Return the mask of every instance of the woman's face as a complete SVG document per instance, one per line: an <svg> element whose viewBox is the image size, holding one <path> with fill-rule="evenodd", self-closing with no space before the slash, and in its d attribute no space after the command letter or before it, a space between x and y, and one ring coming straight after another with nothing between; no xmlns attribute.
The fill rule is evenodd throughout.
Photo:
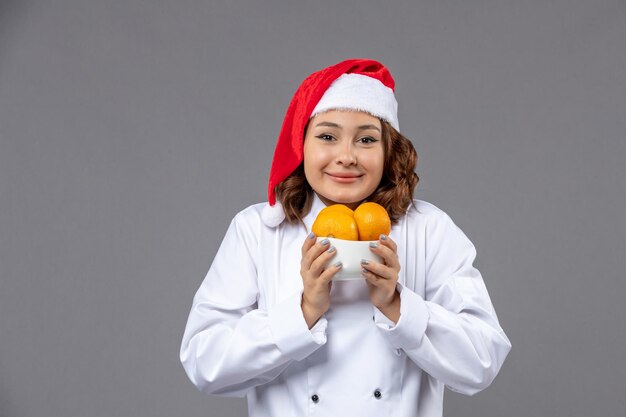
<svg viewBox="0 0 626 417"><path fill-rule="evenodd" d="M345 204L353 209L376 190L383 176L384 154L380 119L363 112L331 110L317 115L309 121L304 140L304 170L307 181L326 205L338 203Z"/></svg>

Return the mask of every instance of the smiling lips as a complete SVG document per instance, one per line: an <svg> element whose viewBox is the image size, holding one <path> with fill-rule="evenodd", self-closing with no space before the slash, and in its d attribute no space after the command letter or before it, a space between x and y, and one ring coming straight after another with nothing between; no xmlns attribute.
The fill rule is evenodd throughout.
<svg viewBox="0 0 626 417"><path fill-rule="evenodd" d="M352 183L358 180L362 175L363 174L341 173L326 173L332 181L343 184Z"/></svg>

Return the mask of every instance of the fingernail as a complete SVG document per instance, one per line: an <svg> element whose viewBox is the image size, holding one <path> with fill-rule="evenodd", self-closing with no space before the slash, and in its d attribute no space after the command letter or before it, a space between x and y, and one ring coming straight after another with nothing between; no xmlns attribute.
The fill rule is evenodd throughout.
<svg viewBox="0 0 626 417"><path fill-rule="evenodd" d="M370 242L369 246L372 248L376 248L378 247L378 243L376 242Z"/></svg>
<svg viewBox="0 0 626 417"><path fill-rule="evenodd" d="M362 273L368 273L369 271L367 269L363 268L362 269Z"/></svg>
<svg viewBox="0 0 626 417"><path fill-rule="evenodd" d="M369 263L368 260L364 259L362 259L361 262L362 265L367 265Z"/></svg>
<svg viewBox="0 0 626 417"><path fill-rule="evenodd" d="M384 234L381 234L380 236L380 240L386 240L387 238L388 237Z"/></svg>
<svg viewBox="0 0 626 417"><path fill-rule="evenodd" d="M328 250L329 251L326 251L330 253L335 252L336 248L333 246L331 246Z"/></svg>
<svg viewBox="0 0 626 417"><path fill-rule="evenodd" d="M326 239L323 239L320 243L323 245L328 245L329 243L329 239L325 238Z"/></svg>
<svg viewBox="0 0 626 417"><path fill-rule="evenodd" d="M317 236L314 235L316 234L312 232L308 235L308 239L313 239Z"/></svg>
<svg viewBox="0 0 626 417"><path fill-rule="evenodd" d="M343 265L341 261L337 262L333 265L338 268L342 268Z"/></svg>

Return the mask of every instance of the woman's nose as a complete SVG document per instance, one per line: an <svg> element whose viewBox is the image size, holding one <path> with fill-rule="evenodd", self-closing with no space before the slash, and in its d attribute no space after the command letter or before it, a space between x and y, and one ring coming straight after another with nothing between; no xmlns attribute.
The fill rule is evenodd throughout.
<svg viewBox="0 0 626 417"><path fill-rule="evenodd" d="M350 165L356 165L357 161L356 153L354 147L350 141L346 141L346 143L342 144L338 151L337 159L337 163L343 165L349 166Z"/></svg>

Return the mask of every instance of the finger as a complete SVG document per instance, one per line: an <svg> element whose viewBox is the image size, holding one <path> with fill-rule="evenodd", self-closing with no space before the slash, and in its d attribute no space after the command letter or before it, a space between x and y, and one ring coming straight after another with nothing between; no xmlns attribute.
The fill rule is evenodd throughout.
<svg viewBox="0 0 626 417"><path fill-rule="evenodd" d="M319 277L320 280L325 283L329 283L330 286L332 286L332 278L341 270L343 266L341 262L337 262L332 264L327 268L323 271Z"/></svg>
<svg viewBox="0 0 626 417"><path fill-rule="evenodd" d="M379 287L384 284L386 280L382 279L381 277L366 269L362 269L362 275L366 280L366 281L370 287Z"/></svg>
<svg viewBox="0 0 626 417"><path fill-rule="evenodd" d="M321 274L334 256L336 256L336 249L334 246L330 246L313 261L310 267L310 272L317 276Z"/></svg>
<svg viewBox="0 0 626 417"><path fill-rule="evenodd" d="M392 293L396 287L396 283L391 280L385 279L375 274L370 271L365 270L363 273L367 285L372 295L371 291L381 291L384 293Z"/></svg>
<svg viewBox="0 0 626 417"><path fill-rule="evenodd" d="M400 265L398 258L397 253L389 247L380 241L370 243L370 250L375 254L383 258L384 264L393 268L397 268L399 270Z"/></svg>
<svg viewBox="0 0 626 417"><path fill-rule="evenodd" d="M313 262L324 252L329 249L330 245L330 241L326 238L324 238L317 242L312 245L307 252L303 255L301 264L304 269L309 270Z"/></svg>
<svg viewBox="0 0 626 417"><path fill-rule="evenodd" d="M361 265L364 273L370 273L377 276L382 279L389 280L393 280L397 276L394 270L388 266L374 261L369 261L365 259L361 261Z"/></svg>
<svg viewBox="0 0 626 417"><path fill-rule="evenodd" d="M383 234L381 234L379 238L380 245L381 244L389 248L395 253L397 253L397 246L396 242L387 235Z"/></svg>
<svg viewBox="0 0 626 417"><path fill-rule="evenodd" d="M316 241L316 236L312 231L306 238L302 245L301 252L303 258L308 251L309 249L315 245Z"/></svg>

